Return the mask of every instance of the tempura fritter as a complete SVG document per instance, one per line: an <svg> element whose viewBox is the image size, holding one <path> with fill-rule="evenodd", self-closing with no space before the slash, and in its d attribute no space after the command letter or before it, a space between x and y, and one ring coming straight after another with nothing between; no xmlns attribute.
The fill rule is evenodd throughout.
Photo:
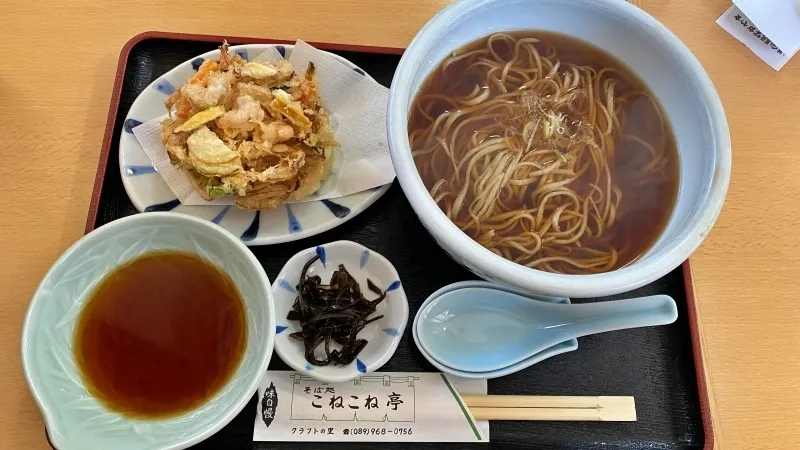
<svg viewBox="0 0 800 450"><path fill-rule="evenodd" d="M299 76L288 61L262 62L247 62L238 55L229 53L227 41L220 47L221 55L218 61L206 60L188 82L169 97L165 104L171 116L162 123L162 139L172 163L182 169L203 198L209 200L225 195L236 195L238 206L250 209L272 209L289 200L302 200L317 190L328 174L333 161L333 149L339 145L335 140L328 113L320 105L318 89L314 81L314 65L310 63L304 76Z"/></svg>

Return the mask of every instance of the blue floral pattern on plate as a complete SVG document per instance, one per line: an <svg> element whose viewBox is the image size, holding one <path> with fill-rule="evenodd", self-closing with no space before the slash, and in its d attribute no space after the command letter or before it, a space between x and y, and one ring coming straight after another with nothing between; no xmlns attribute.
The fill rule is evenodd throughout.
<svg viewBox="0 0 800 450"><path fill-rule="evenodd" d="M157 204L151 205L145 208L144 212L156 212L171 211L177 207L181 204L178 199L174 199L169 201Z"/></svg>
<svg viewBox="0 0 800 450"><path fill-rule="evenodd" d="M175 92L175 88L169 81L165 79L160 79L162 80L157 80L155 84L155 88L160 92L167 95L170 95Z"/></svg>
<svg viewBox="0 0 800 450"><path fill-rule="evenodd" d="M343 218L350 214L350 209L344 206L334 202L330 200L325 199L320 201L338 218Z"/></svg>
<svg viewBox="0 0 800 450"><path fill-rule="evenodd" d="M326 255L325 248L322 246L317 246L315 250L316 255L319 257L319 261L322 263L323 267L326 267Z"/></svg>
<svg viewBox="0 0 800 450"><path fill-rule="evenodd" d="M302 226L293 213L291 205L287 204L286 209L289 227L289 233L298 233L302 231Z"/></svg>
<svg viewBox="0 0 800 450"><path fill-rule="evenodd" d="M191 65L192 67L195 71L199 70L200 67L206 59L199 57L191 61Z"/></svg>
<svg viewBox="0 0 800 450"><path fill-rule="evenodd" d="M245 210L231 205L183 206L176 200L172 200L175 196L154 169L149 169L152 165L131 130L140 124L165 114L163 107L165 96L171 94L191 77L206 59L218 59L219 51L215 50L190 59L153 81L149 87L144 89L132 105L123 123L120 135L119 161L123 184L134 206L140 211L175 211L204 218L218 224L242 239L248 245L262 245L293 241L318 234L335 227L356 216L383 195L391 185L386 185L348 196L329 200L296 203L266 211ZM271 47L287 57L291 53L292 45L254 44L242 46L234 46L230 49L248 59ZM340 57L333 55L344 64L362 73L356 66Z"/></svg>
<svg viewBox="0 0 800 450"><path fill-rule="evenodd" d="M123 171L124 175L129 176L145 175L146 174L156 173L156 169L151 165L135 165L130 166L125 166Z"/></svg>
<svg viewBox="0 0 800 450"><path fill-rule="evenodd" d="M214 223L219 225L222 220L228 212L232 206L228 205L227 205L214 216L215 217L210 220Z"/></svg>
<svg viewBox="0 0 800 450"><path fill-rule="evenodd" d="M278 283L278 286L291 293L295 293L296 291L295 287L285 279L279 279L277 283Z"/></svg>
<svg viewBox="0 0 800 450"><path fill-rule="evenodd" d="M245 242L254 240L258 233L260 223L260 219L261 211L256 211L254 215L253 219L249 227L242 233L241 238Z"/></svg>
<svg viewBox="0 0 800 450"><path fill-rule="evenodd" d="M127 133L132 133L133 128L138 127L136 126L142 125L140 121L135 119L129 118L130 119L126 119L123 123L123 130Z"/></svg>

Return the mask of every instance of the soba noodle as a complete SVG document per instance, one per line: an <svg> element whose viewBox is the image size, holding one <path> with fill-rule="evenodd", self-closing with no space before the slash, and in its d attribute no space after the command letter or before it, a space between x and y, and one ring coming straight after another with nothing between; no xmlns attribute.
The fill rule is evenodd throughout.
<svg viewBox="0 0 800 450"><path fill-rule="evenodd" d="M421 90L411 112L409 138L416 165L434 200L458 227L492 252L526 266L557 273L600 273L629 263L647 249L652 243L667 221L661 216L646 245L639 245L620 233L637 234L628 227L616 226L635 210L637 190L660 190L645 200L654 204L654 197L675 196L677 185L676 153L671 132L655 99L642 85L638 87L624 67L561 60L556 39L540 40L528 34L496 33L446 58ZM657 215L668 217L672 207L668 204L646 205L652 214L656 205L667 212ZM636 112L645 118L631 118L633 100L640 104Z"/></svg>

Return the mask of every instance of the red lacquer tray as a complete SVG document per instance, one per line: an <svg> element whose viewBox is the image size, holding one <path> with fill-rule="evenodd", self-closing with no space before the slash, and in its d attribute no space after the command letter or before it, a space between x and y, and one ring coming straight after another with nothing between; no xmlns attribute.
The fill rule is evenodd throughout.
<svg viewBox="0 0 800 450"><path fill-rule="evenodd" d="M490 447L506 448L579 449L713 449L713 439L689 261L683 266L650 285L615 298L657 294L670 294L679 304L679 320L668 326L612 332L580 339L578 350L549 359L515 374L488 381L491 394L546 395L631 395L635 397L638 416L637 422L492 422ZM418 220L396 182L385 196L361 214L333 230L295 242L251 249L272 278L277 274L286 260L298 251L311 246L342 239L361 242L390 259L400 274L409 300L411 317L428 295L448 283L476 278L450 259L433 241ZM111 221L137 212L124 191L118 164L118 146L124 120L132 102L152 81L175 66L215 47L225 38L232 44L265 43L292 43L266 39L151 32L136 36L127 43L121 53L85 232ZM318 448L318 443L252 443L256 402L255 398L225 429L195 447L208 449ZM352 61L387 87L390 83L403 49L320 43L312 43L318 48L337 53ZM395 356L381 371L435 371L417 350L407 329ZM333 444L329 446L345 448L404 448L402 444ZM464 444L418 444L414 448L466 448ZM289 370L275 354L269 369ZM474 448L487 448L485 443Z"/></svg>

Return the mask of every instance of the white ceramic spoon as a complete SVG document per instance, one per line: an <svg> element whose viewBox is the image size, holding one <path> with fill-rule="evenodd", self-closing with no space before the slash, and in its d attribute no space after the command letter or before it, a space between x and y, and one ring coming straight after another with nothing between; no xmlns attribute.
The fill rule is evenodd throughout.
<svg viewBox="0 0 800 450"><path fill-rule="evenodd" d="M556 304L539 301L503 290L482 287L452 290L433 300L418 312L418 341L426 353L444 365L460 371L483 372L498 370L512 365L561 342L587 335L622 329L669 324L677 320L677 306L671 297L662 295L622 300L580 304Z"/></svg>

